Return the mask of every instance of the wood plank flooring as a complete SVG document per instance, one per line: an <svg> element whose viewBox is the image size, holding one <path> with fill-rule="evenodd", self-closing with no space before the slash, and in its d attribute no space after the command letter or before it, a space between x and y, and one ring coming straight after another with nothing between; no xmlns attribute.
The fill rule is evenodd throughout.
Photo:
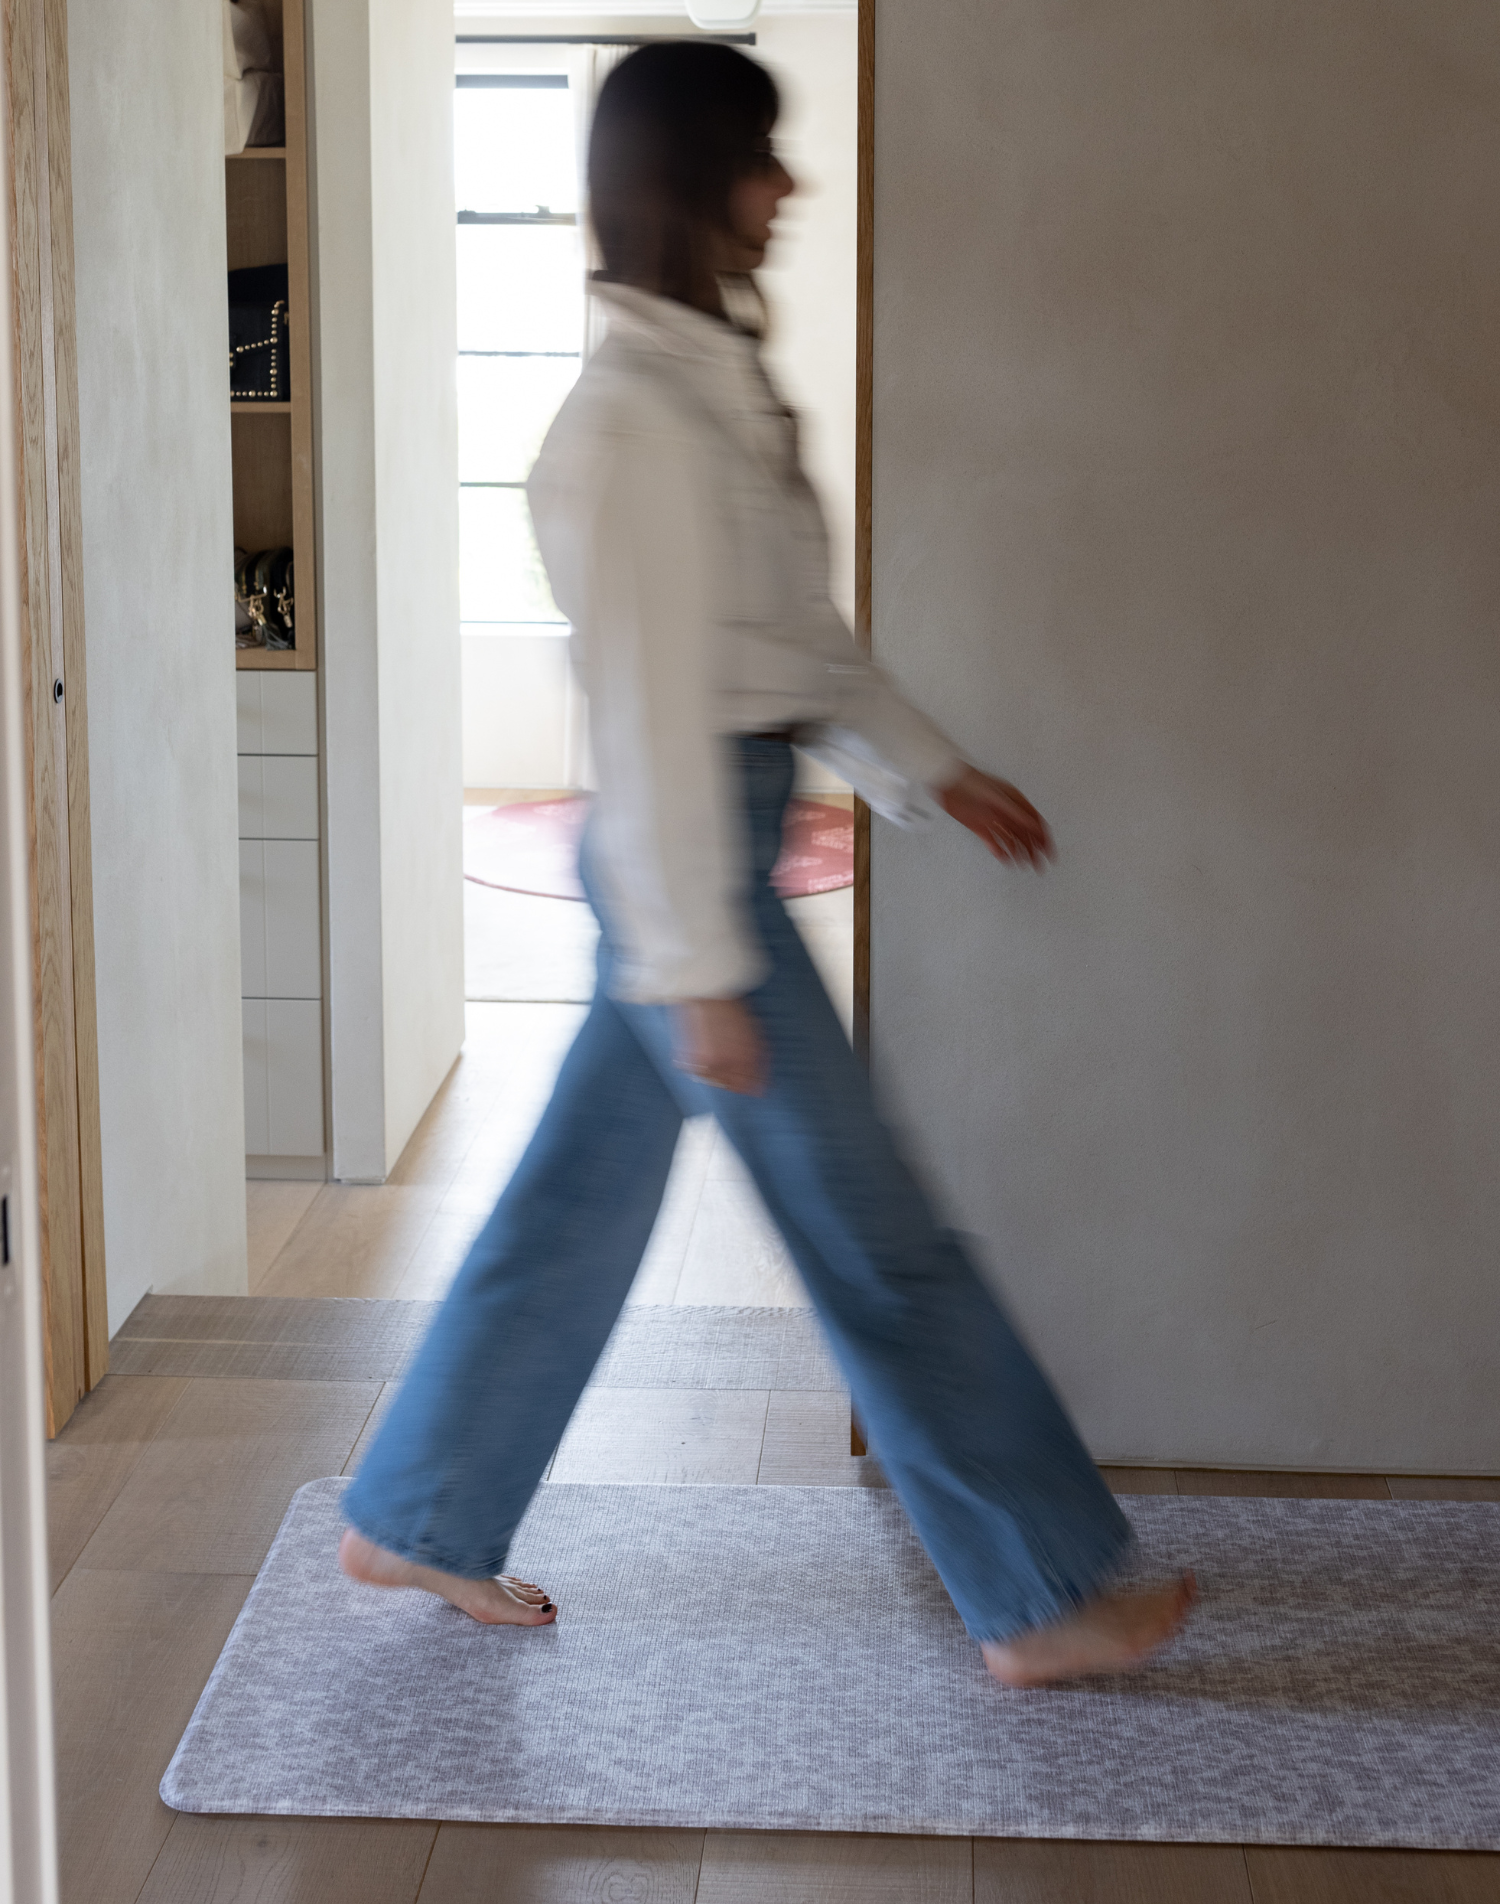
<svg viewBox="0 0 1500 1904"><path fill-rule="evenodd" d="M64 1904L737 1904L1487 1904L1500 1897L1500 1857L1483 1855L800 1834L483 1826L358 1820L212 1819L173 1814L158 1799L156 1786L296 1486L351 1468L394 1383L174 1374L109 1375L48 1450ZM569 1008L483 1006L492 1019L436 1100L390 1184L368 1191L321 1185L263 1209L261 1260L262 1294L439 1297L520 1149L570 1034ZM593 1390L561 1443L552 1474L571 1480L882 1485L877 1464L850 1456L847 1399L835 1390ZM633 1296L642 1301L768 1304L797 1299L782 1262L754 1226L762 1220L709 1129L685 1131L668 1206ZM1106 1469L1116 1491L1344 1498L1500 1500L1497 1479ZM249 1306L212 1321L225 1341L314 1338L336 1355L338 1313L320 1310L307 1330ZM285 1186L249 1185L253 1224L257 1194Z"/></svg>

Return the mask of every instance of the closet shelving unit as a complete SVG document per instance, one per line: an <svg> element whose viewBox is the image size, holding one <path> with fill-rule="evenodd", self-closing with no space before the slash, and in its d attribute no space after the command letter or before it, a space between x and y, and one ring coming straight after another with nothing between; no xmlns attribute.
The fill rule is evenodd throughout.
<svg viewBox="0 0 1500 1904"><path fill-rule="evenodd" d="M234 540L249 552L289 545L294 552L295 646L289 650L237 649L240 904L246 1167L249 1177L321 1179L327 1149L319 743L309 273L309 227L304 0L280 0L286 125L285 146L251 148L225 159L227 261L230 269L285 263L288 269L290 401L230 401Z"/></svg>
<svg viewBox="0 0 1500 1904"><path fill-rule="evenodd" d="M295 646L289 650L237 649L236 664L240 670L315 670L317 654L311 387L307 134L303 0L281 0L286 142L282 147L253 147L225 158L228 269L284 263L288 266L289 305L290 402L231 402L234 537L237 545L252 551L285 545L293 548L295 567Z"/></svg>

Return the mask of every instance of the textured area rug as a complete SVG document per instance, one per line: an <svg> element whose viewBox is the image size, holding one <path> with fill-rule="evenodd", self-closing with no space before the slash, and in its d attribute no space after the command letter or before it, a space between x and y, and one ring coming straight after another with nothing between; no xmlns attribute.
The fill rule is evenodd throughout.
<svg viewBox="0 0 1500 1904"><path fill-rule="evenodd" d="M571 900L585 898L577 870L578 844L588 812L589 799L581 796L566 799L519 802L489 809L471 806L464 811L464 876L472 882L516 893ZM795 799L789 803L783 827L783 851L771 878L782 898L797 898L847 887L853 882L853 814L823 802Z"/></svg>
<svg viewBox="0 0 1500 1904"><path fill-rule="evenodd" d="M551 1486L540 1491L511 1554L517 1571L546 1583L562 1610L554 1628L485 1630L429 1596L358 1589L333 1564L341 1482L328 1479L300 1490L161 1785L167 1804L188 1811L490 1821L1500 1849L1500 1506L1138 1497L1126 1502L1150 1569L1198 1568L1204 1603L1186 1636L1136 1675L1021 1695L993 1686L892 1496L863 1489Z"/></svg>

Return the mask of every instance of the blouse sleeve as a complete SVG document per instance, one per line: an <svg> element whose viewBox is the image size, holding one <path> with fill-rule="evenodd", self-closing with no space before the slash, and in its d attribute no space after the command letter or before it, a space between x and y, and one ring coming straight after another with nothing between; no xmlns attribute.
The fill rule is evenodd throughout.
<svg viewBox="0 0 1500 1904"><path fill-rule="evenodd" d="M619 957L613 990L624 1001L643 1003L744 995L764 979L769 965L748 911L748 843L739 802L730 796L728 746L715 730L712 579L719 535L711 483L691 440L667 431L625 429L602 433L566 458L566 476L544 452L528 487L538 539L558 603L573 625L573 660L587 695L599 794L590 838Z"/></svg>
<svg viewBox="0 0 1500 1904"><path fill-rule="evenodd" d="M840 613L827 601L814 634L814 644L825 677L821 702L829 711L823 720L804 726L798 734L799 745L847 780L877 813L907 825L925 815L924 796L953 783L966 765L945 733L904 698L880 667L860 653Z"/></svg>

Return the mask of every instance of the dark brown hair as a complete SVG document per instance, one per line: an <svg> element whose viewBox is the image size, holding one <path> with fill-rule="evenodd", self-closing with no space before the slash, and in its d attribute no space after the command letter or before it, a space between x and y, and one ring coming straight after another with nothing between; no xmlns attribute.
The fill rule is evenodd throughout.
<svg viewBox="0 0 1500 1904"><path fill-rule="evenodd" d="M638 49L611 71L602 86L590 135L588 167L590 218L603 261L602 279L629 283L701 309L718 310L720 302L715 266L717 242L730 228L730 196L734 183L766 162L766 144L779 111L779 94L766 69L725 44L666 40Z"/></svg>

